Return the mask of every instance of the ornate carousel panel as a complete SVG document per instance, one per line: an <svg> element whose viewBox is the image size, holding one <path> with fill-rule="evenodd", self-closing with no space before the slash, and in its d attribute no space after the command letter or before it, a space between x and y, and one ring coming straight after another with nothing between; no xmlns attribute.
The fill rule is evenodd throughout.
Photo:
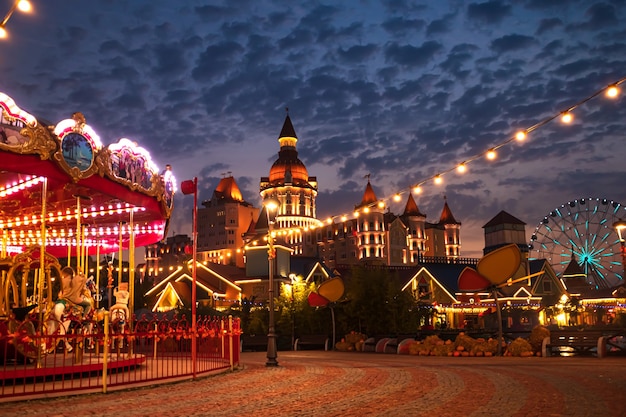
<svg viewBox="0 0 626 417"><path fill-rule="evenodd" d="M165 235L172 208L175 181L169 165L160 170L152 160L148 151L126 137L105 147L81 113L76 113L52 126L45 126L33 116L23 110L6 94L0 93L0 226L3 242L3 257L25 252L32 246L45 247L46 252L56 257L81 256L110 253L131 247L131 234L135 248L161 241Z"/></svg>

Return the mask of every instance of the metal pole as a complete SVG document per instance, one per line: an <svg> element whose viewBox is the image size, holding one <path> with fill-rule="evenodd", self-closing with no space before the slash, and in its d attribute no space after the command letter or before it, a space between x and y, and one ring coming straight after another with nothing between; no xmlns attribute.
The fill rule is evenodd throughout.
<svg viewBox="0 0 626 417"><path fill-rule="evenodd" d="M193 378L196 379L197 369L197 306L196 308L197 300L197 290L196 286L197 274L197 193L198 195L197 186L197 177L194 177L193 182L194 189L193 222L192 245L192 347L191 345L192 353L192 362Z"/></svg>
<svg viewBox="0 0 626 417"><path fill-rule="evenodd" d="M39 309L39 321L40 325L39 330L43 330L43 315L45 308L45 304L43 300L43 291L44 281L46 278L45 259L46 245L46 217L47 183L47 178L43 178L42 188L41 231L40 260L40 269L39 276L37 302ZM51 286L49 286L48 293L50 294L52 290Z"/></svg>
<svg viewBox="0 0 626 417"><path fill-rule="evenodd" d="M130 210L129 219L130 219L129 226L129 305L128 303L130 317L126 317L129 331L132 334L134 330L133 326L133 322L135 289L135 276L134 278L135 258L134 254L135 248L134 223L134 208ZM132 354L134 344L129 342L129 349Z"/></svg>
<svg viewBox="0 0 626 417"><path fill-rule="evenodd" d="M273 229L273 224L269 218L269 213L266 207L266 213L268 217L268 243L269 247L268 254L268 266L269 277L268 275L269 285L268 293L269 299L269 325L268 334L267 357L266 366L278 366L277 357L276 338L274 318L274 257L275 259L272 233Z"/></svg>
<svg viewBox="0 0 626 417"><path fill-rule="evenodd" d="M81 211L80 196L76 195L76 229L75 235L76 245L76 269L77 273L81 273L81 241L80 243L82 230L81 219Z"/></svg>
<svg viewBox="0 0 626 417"><path fill-rule="evenodd" d="M107 393L107 375L108 367L109 345L109 311L104 311L104 335L103 362L102 381L103 393Z"/></svg>
<svg viewBox="0 0 626 417"><path fill-rule="evenodd" d="M498 337L497 356L501 356L502 354L502 344L503 334L502 317L501 310L497 294L497 288L494 288L493 291L494 298L496 306L498 323Z"/></svg>
<svg viewBox="0 0 626 417"><path fill-rule="evenodd" d="M98 292L95 299L96 305L95 307L96 311L99 307L100 295L100 246L99 237L96 242L96 287Z"/></svg>

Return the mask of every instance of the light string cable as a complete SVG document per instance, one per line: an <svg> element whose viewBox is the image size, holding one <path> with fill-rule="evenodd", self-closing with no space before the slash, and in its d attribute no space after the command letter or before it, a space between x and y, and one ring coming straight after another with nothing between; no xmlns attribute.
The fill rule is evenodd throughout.
<svg viewBox="0 0 626 417"><path fill-rule="evenodd" d="M387 201L400 201L402 194L409 192L416 194L422 193L422 186L430 182L441 185L443 176L455 170L460 173L464 173L468 164L484 158L491 159L495 159L495 152L499 149L515 141L521 142L525 140L528 134L548 124L560 116L564 124L572 121L572 112L589 101L604 93L608 98L613 99L617 98L620 92L619 86L626 82L626 77L623 77L568 107L524 129L518 130L514 135L499 143L490 147L484 151L469 157L451 167L410 185L397 191L393 194L373 202L360 207L353 212L353 217L358 217L360 211L368 211L374 206L384 207ZM274 232L278 234L312 229L315 226L303 227L299 226L278 229ZM335 219L339 219L343 222L351 216L344 214L327 216L322 223L333 224Z"/></svg>

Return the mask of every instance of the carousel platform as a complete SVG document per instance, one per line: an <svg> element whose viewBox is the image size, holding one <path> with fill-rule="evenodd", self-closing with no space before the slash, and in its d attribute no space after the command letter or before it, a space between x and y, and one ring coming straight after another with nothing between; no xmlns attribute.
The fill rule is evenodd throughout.
<svg viewBox="0 0 626 417"><path fill-rule="evenodd" d="M101 374L103 370L103 363L104 357L102 354L85 356L81 361L77 363L73 354L63 355L57 355L53 354L42 358L40 366L33 360L25 364L4 364L0 370L0 384L7 385L14 383L21 383L26 380L39 380L60 378L71 375L88 375ZM107 372L119 372L135 368L143 364L146 360L146 355L135 354L131 355L114 353L110 355L107 364Z"/></svg>

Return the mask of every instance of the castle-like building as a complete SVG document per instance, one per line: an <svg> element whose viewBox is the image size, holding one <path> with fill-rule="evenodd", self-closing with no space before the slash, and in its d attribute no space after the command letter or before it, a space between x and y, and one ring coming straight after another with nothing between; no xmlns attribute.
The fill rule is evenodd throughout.
<svg viewBox="0 0 626 417"><path fill-rule="evenodd" d="M377 197L369 177L361 201L354 205L354 218L338 217L329 223L317 219L316 199L318 192L317 177L309 175L307 168L299 158L296 146L298 139L289 114L287 114L278 138L279 148L278 157L270 168L269 176L260 178L259 190L263 205L260 209L245 201L233 175L228 175L221 179L210 200L203 201L198 211L198 258L199 262L238 266L243 269L246 265L246 247L264 245L270 222L282 243L291 250L291 255L320 259L329 269L366 263L392 266L415 265L424 261L449 262L460 258L460 235L461 223L456 220L445 198L441 214L437 222L428 222L426 214L421 212L412 194L408 194L404 211L399 215L390 212L384 202ZM146 264L153 272L169 270L161 258L171 249L166 245L152 245L146 252ZM270 199L278 205L274 211L267 210L265 206Z"/></svg>
<svg viewBox="0 0 626 417"><path fill-rule="evenodd" d="M264 205L270 199L277 203L277 209L272 213L264 207L260 210L245 202L233 177L224 178L218 185L211 200L203 203L204 207L198 211L198 240L199 260L241 266L245 263L244 250L246 243L257 243L259 235L267 233L269 219L276 232L280 233L292 251L292 256L317 257L330 268L367 263L372 263L392 266L413 265L425 260L450 261L460 257L460 222L456 221L448 204L445 200L439 220L434 223L428 222L416 203L414 197L409 193L403 213L399 215L390 212L382 200L377 197L368 176L362 200L354 208L355 218L338 218L329 224L317 219L316 201L318 190L317 177L310 176L304 163L299 159L296 147L298 139L289 115L287 115L278 138L280 147L277 158L270 168L269 176L260 178L260 195Z"/></svg>
<svg viewBox="0 0 626 417"><path fill-rule="evenodd" d="M287 115L278 139L280 146L278 158L273 164L269 173L269 177L261 177L260 184L260 193L264 206L270 199L277 203L276 213L267 212L273 219L275 229L289 229L293 232L287 235L287 240L291 247L295 256L303 254L304 246L302 230L321 226L322 222L316 218L317 178L309 175L305 165L298 157L296 146L298 140L289 115Z"/></svg>

